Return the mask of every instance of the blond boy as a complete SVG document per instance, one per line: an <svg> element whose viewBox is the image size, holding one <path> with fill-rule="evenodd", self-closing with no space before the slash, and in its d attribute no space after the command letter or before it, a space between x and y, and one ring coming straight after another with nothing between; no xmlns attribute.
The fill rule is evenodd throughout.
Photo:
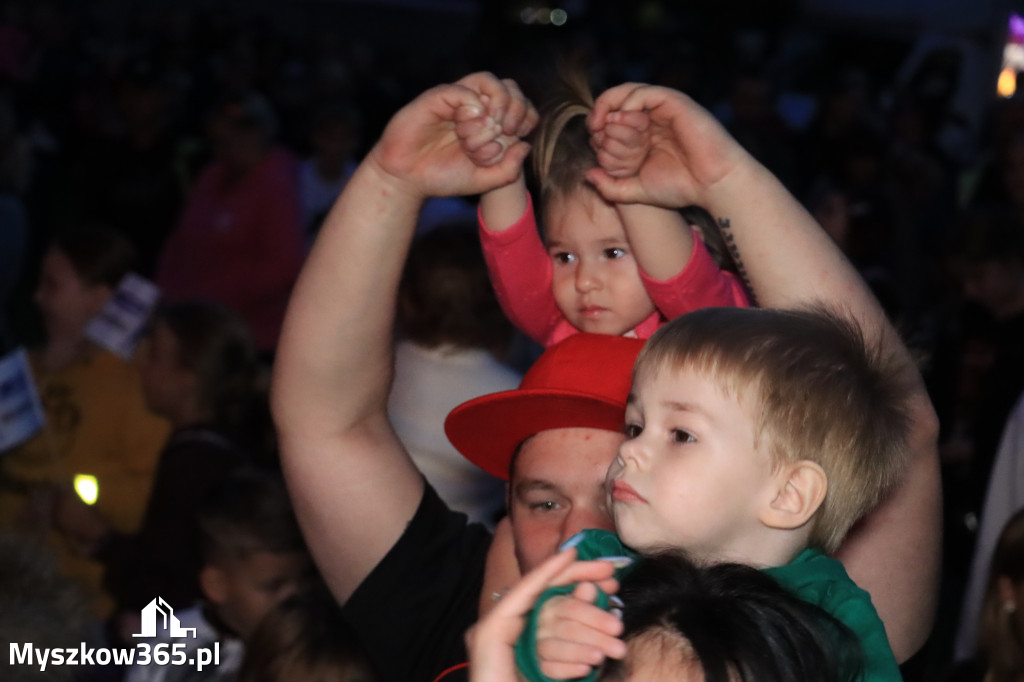
<svg viewBox="0 0 1024 682"><path fill-rule="evenodd" d="M672 321L654 335L639 356L626 411L626 439L608 471L606 485L617 532L623 544L643 555L669 548L683 549L699 563L738 562L764 569L795 594L831 613L858 635L865 654L864 680L897 680L901 679L881 622L867 594L851 581L840 563L824 554L835 550L853 524L898 484L907 462L909 422L905 409L907 388L878 351L868 347L857 325L825 310L788 311L756 309L714 308L698 311ZM564 635L566 619L553 606L537 632L540 658L557 661L570 645L591 642ZM607 619L598 617L597 630L607 625ZM618 634L613 624L604 634Z"/></svg>

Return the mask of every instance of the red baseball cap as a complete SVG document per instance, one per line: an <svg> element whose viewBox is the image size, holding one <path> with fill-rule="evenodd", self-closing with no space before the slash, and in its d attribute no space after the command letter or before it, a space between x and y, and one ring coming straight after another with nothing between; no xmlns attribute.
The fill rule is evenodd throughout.
<svg viewBox="0 0 1024 682"><path fill-rule="evenodd" d="M542 431L561 428L591 428L618 431L623 427L625 406L632 381L632 367L645 341L638 339L599 334L578 333L571 336L546 350L525 375L518 389L482 396L457 406L445 420L445 431L452 444L468 459L492 475L507 480L513 452L526 439Z"/></svg>

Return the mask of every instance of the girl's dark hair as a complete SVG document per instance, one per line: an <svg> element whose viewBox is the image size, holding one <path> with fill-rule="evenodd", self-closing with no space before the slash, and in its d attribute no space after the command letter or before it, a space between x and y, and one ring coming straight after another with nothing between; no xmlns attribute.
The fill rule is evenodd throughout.
<svg viewBox="0 0 1024 682"><path fill-rule="evenodd" d="M91 287L100 285L115 288L124 276L137 267L137 254L131 243L121 233L109 228L97 226L84 226L59 232L51 241L51 247L68 258L80 278Z"/></svg>
<svg viewBox="0 0 1024 682"><path fill-rule="evenodd" d="M793 595L762 571L739 563L698 566L676 552L645 557L623 580L619 594L623 602L624 639L628 642L648 634L688 642L694 659L699 660L706 682L783 682L814 679L824 682L851 682L860 677L864 656L859 642L851 631L825 611ZM607 664L605 679L616 679L622 672L620 661Z"/></svg>
<svg viewBox="0 0 1024 682"><path fill-rule="evenodd" d="M165 326L176 339L179 351L178 362L180 366L196 374L199 379L200 402L215 424L237 435L252 435L254 423L270 419L264 406L266 402L266 369L260 362L256 345L248 326L236 313L220 305L205 301L187 301L161 304L154 315L152 324Z"/></svg>
<svg viewBox="0 0 1024 682"><path fill-rule="evenodd" d="M407 338L422 346L433 347L448 343L465 348L480 348L502 352L510 341L513 329L500 307L490 281L475 224L452 223L437 227L417 238L411 248L400 283L398 313L402 331Z"/></svg>

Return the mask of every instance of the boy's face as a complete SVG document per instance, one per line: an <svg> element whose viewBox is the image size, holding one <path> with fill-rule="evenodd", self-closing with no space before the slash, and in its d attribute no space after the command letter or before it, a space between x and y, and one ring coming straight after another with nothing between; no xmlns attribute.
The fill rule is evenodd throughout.
<svg viewBox="0 0 1024 682"><path fill-rule="evenodd" d="M758 516L775 497L777 485L769 456L755 447L755 429L750 395L740 397L727 394L714 379L689 369L642 368L634 382L626 411L626 439L609 469L606 484L617 532L625 544L642 552L664 547L683 548L696 559L743 561L754 554L763 527Z"/></svg>
<svg viewBox="0 0 1024 682"><path fill-rule="evenodd" d="M104 285L90 285L80 277L70 259L63 252L51 248L45 255L42 263L39 283L34 296L42 315L47 332L51 339L79 335L90 319L100 311L113 292Z"/></svg>
<svg viewBox="0 0 1024 682"><path fill-rule="evenodd" d="M549 202L546 215L547 249L552 262L553 274L552 289L557 306L574 328L587 332L620 335L630 331L654 312L655 308L642 283L635 258L615 208L590 191L582 190Z"/></svg>
<svg viewBox="0 0 1024 682"><path fill-rule="evenodd" d="M294 594L309 570L310 562L305 552L291 552L279 553L257 550L240 557L226 557L206 566L203 570L203 590L215 609L218 616L244 640L248 638L267 612L287 597Z"/></svg>

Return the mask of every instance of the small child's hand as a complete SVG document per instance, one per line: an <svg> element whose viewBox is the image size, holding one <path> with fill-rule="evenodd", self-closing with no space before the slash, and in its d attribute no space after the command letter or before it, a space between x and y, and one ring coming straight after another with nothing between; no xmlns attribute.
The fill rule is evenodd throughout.
<svg viewBox="0 0 1024 682"><path fill-rule="evenodd" d="M461 147L467 156L478 166L485 167L498 163L513 140L502 133L501 124L474 104L458 108L455 117L455 131Z"/></svg>
<svg viewBox="0 0 1024 682"><path fill-rule="evenodd" d="M455 114L456 133L461 147L468 157L479 166L486 167L500 162L508 148L528 135L537 123L538 115L532 104L523 96L516 83L509 78L502 81L510 96L505 107L492 110L490 98L485 94L480 97L487 110L474 105L460 107Z"/></svg>
<svg viewBox="0 0 1024 682"><path fill-rule="evenodd" d="M617 616L600 608L593 603L597 595L597 589L593 583L586 582L578 585L571 596L552 597L542 606L538 620L537 639L537 653L542 673L552 679L570 679L584 676L589 673L592 667L600 664L607 658L622 658L626 652L626 644L618 637L622 632L622 623Z"/></svg>
<svg viewBox="0 0 1024 682"><path fill-rule="evenodd" d="M612 178L624 178L636 175L650 150L650 116L644 111L613 111L608 113L599 121L592 118L587 121L591 134L591 145L597 155L598 164Z"/></svg>

